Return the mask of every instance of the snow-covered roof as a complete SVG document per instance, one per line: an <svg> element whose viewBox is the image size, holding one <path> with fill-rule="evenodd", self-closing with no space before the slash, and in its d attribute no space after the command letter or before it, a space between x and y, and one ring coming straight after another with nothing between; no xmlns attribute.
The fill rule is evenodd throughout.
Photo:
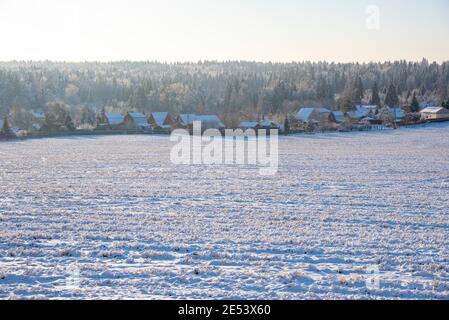
<svg viewBox="0 0 449 320"><path fill-rule="evenodd" d="M328 109L323 107L317 108L310 107L306 107L299 110L295 117L298 120L304 122L309 122L310 120L311 115L315 112L322 114L326 114L329 113L330 115L331 111Z"/></svg>
<svg viewBox="0 0 449 320"><path fill-rule="evenodd" d="M259 125L262 127L279 127L279 125L273 121L269 120L263 120L259 122Z"/></svg>
<svg viewBox="0 0 449 320"><path fill-rule="evenodd" d="M162 128L165 127L171 127L164 124L168 116L168 112L154 112L151 114L153 118L156 123L157 126Z"/></svg>
<svg viewBox="0 0 449 320"><path fill-rule="evenodd" d="M345 113L341 111L334 111L333 114L335 118L336 121L339 122L344 122L345 120Z"/></svg>
<svg viewBox="0 0 449 320"><path fill-rule="evenodd" d="M257 127L259 123L257 122L241 122L239 125L240 128L253 128Z"/></svg>
<svg viewBox="0 0 449 320"><path fill-rule="evenodd" d="M118 125L122 123L123 123L124 118L121 114L117 113L106 113L105 116L107 118L109 125Z"/></svg>
<svg viewBox="0 0 449 320"><path fill-rule="evenodd" d="M133 120L135 124L136 125L140 127L149 127L148 119L147 119L146 115L140 112L129 112L128 114Z"/></svg>
<svg viewBox="0 0 449 320"><path fill-rule="evenodd" d="M359 105L357 106L355 111L351 111L347 113L348 116L353 119L361 119L370 115L372 110L366 106Z"/></svg>
<svg viewBox="0 0 449 320"><path fill-rule="evenodd" d="M420 111L422 113L437 113L441 111L445 111L446 109L442 107L428 107Z"/></svg>
<svg viewBox="0 0 449 320"><path fill-rule="evenodd" d="M220 127L225 127L225 126L221 120L215 115L197 115L194 121L199 121L203 123L204 124L214 124Z"/></svg>
<svg viewBox="0 0 449 320"><path fill-rule="evenodd" d="M239 125L240 128L255 128L259 126L264 128L275 127L279 128L280 126L276 123L274 121L268 120L262 120L258 122L251 121L253 122L241 122Z"/></svg>

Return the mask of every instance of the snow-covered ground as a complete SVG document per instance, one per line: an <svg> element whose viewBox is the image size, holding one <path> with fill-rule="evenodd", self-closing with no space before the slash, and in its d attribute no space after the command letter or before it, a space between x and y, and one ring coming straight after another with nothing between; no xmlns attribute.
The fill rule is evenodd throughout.
<svg viewBox="0 0 449 320"><path fill-rule="evenodd" d="M169 161L170 142L164 136L124 136L61 138L0 143L0 298L164 298L220 298L289 299L408 298L449 299L449 124L436 124L417 128L365 133L332 133L309 136L300 135L280 138L279 174L272 177L260 177L258 167L242 166L174 166Z"/></svg>

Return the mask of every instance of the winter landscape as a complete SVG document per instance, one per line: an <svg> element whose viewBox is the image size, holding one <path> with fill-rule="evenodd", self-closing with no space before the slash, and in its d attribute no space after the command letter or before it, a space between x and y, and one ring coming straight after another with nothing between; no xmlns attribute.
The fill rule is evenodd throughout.
<svg viewBox="0 0 449 320"><path fill-rule="evenodd" d="M249 166L174 166L168 161L171 144L165 136L70 137L6 142L0 143L0 299L42 298L83 299L89 298L196 299L322 299L449 299L449 143L449 123L440 123L411 128L364 133L330 133L281 137L279 141L279 173L271 177L260 177L257 168Z"/></svg>
<svg viewBox="0 0 449 320"><path fill-rule="evenodd" d="M162 303L145 302L146 311L186 317L212 316L212 304L218 316L237 315L277 316L289 306L296 315L304 304L296 300L449 300L449 41L449 2L445 0L232 0L222 1L200 0L0 0L0 300L166 300ZM263 312L237 313L262 302ZM224 306L237 312L218 314Z"/></svg>

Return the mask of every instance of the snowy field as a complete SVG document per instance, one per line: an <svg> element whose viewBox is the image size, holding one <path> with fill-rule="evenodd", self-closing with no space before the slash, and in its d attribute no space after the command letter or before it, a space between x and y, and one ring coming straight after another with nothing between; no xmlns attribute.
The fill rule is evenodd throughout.
<svg viewBox="0 0 449 320"><path fill-rule="evenodd" d="M260 177L258 167L240 166L175 166L168 161L171 144L165 136L142 136L74 137L0 143L0 299L82 298L193 299L213 298L288 299L396 299L400 298L449 299L449 124L435 124L417 128L365 133L331 133L307 136L303 135L280 138L279 174L272 177Z"/></svg>

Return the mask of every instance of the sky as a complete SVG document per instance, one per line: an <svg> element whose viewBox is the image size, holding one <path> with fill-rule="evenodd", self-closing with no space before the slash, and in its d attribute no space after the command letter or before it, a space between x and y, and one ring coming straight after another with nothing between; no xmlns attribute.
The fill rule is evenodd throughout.
<svg viewBox="0 0 449 320"><path fill-rule="evenodd" d="M167 62L210 60L238 60L284 62L299 61L362 62L406 59L419 62L424 57L431 61L449 61L449 0L295 0L125 0L0 0L0 61L21 60L91 61L144 60Z"/></svg>

